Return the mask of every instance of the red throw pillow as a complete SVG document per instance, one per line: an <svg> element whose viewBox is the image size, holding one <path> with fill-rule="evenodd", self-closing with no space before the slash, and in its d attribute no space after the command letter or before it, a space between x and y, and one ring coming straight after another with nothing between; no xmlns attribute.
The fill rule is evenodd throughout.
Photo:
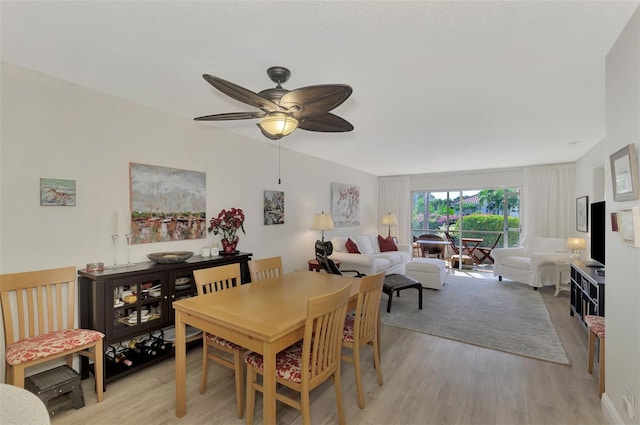
<svg viewBox="0 0 640 425"><path fill-rule="evenodd" d="M361 254L356 243L349 238L348 239L345 245L348 252L354 254Z"/></svg>
<svg viewBox="0 0 640 425"><path fill-rule="evenodd" d="M378 235L378 239L380 250L381 252L394 251L398 251L397 245L395 243L392 237L383 238L381 235Z"/></svg>

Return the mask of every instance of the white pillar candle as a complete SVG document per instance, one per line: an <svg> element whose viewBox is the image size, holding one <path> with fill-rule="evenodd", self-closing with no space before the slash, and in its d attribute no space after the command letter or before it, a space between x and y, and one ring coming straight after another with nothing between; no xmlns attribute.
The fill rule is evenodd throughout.
<svg viewBox="0 0 640 425"><path fill-rule="evenodd" d="M117 210L114 214L114 222L113 235L117 235L118 233L118 215Z"/></svg>

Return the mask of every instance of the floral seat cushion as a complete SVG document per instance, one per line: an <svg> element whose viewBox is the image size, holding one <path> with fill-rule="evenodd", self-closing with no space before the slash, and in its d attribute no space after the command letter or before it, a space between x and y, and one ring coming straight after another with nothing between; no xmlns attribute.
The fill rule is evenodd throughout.
<svg viewBox="0 0 640 425"><path fill-rule="evenodd" d="M301 341L276 354L276 376L283 379L296 383L301 383L301 375L302 355L303 343ZM264 370L263 355L251 352L245 359L246 363L260 370Z"/></svg>
<svg viewBox="0 0 640 425"><path fill-rule="evenodd" d="M590 331L591 331L599 337L597 338L605 338L605 322L604 317L600 316L590 315L585 315L584 319Z"/></svg>
<svg viewBox="0 0 640 425"><path fill-rule="evenodd" d="M207 333L206 336L208 340L216 344L230 349L239 351L242 350L242 347L227 340L219 337L215 335Z"/></svg>
<svg viewBox="0 0 640 425"><path fill-rule="evenodd" d="M104 338L104 334L97 331L85 329L65 329L44 334L28 338L9 345L6 349L6 360L9 365L16 365L65 352L77 348Z"/></svg>
<svg viewBox="0 0 640 425"><path fill-rule="evenodd" d="M343 339L342 337L343 342L353 343L354 339L355 314L350 313L346 315L344 328L343 333Z"/></svg>

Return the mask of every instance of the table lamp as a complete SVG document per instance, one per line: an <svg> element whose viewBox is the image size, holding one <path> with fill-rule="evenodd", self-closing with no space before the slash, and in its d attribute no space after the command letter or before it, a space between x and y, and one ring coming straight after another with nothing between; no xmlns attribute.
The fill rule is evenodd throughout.
<svg viewBox="0 0 640 425"><path fill-rule="evenodd" d="M388 235L390 238L390 227L393 225L398 225L398 223L397 219L395 215L390 213L388 213L383 216L381 224L383 225L387 225L389 226L389 230Z"/></svg>
<svg viewBox="0 0 640 425"><path fill-rule="evenodd" d="M580 260L582 259L580 251L586 249L586 241L584 238L570 237L567 240L567 248L571 249L573 253L570 258L572 260Z"/></svg>
<svg viewBox="0 0 640 425"><path fill-rule="evenodd" d="M320 214L315 214L313 220L311 229L316 230L322 230L322 241L324 241L324 230L331 230L335 228L334 225L331 214L325 214L323 210Z"/></svg>

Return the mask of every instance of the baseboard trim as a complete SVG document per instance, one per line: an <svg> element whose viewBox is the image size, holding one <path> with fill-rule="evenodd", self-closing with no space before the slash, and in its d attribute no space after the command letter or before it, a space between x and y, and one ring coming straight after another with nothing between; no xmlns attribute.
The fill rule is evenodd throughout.
<svg viewBox="0 0 640 425"><path fill-rule="evenodd" d="M617 425L625 425L625 422L617 411L614 405L611 400L608 396L606 392L602 396L601 403L602 409L604 413L607 423Z"/></svg>

